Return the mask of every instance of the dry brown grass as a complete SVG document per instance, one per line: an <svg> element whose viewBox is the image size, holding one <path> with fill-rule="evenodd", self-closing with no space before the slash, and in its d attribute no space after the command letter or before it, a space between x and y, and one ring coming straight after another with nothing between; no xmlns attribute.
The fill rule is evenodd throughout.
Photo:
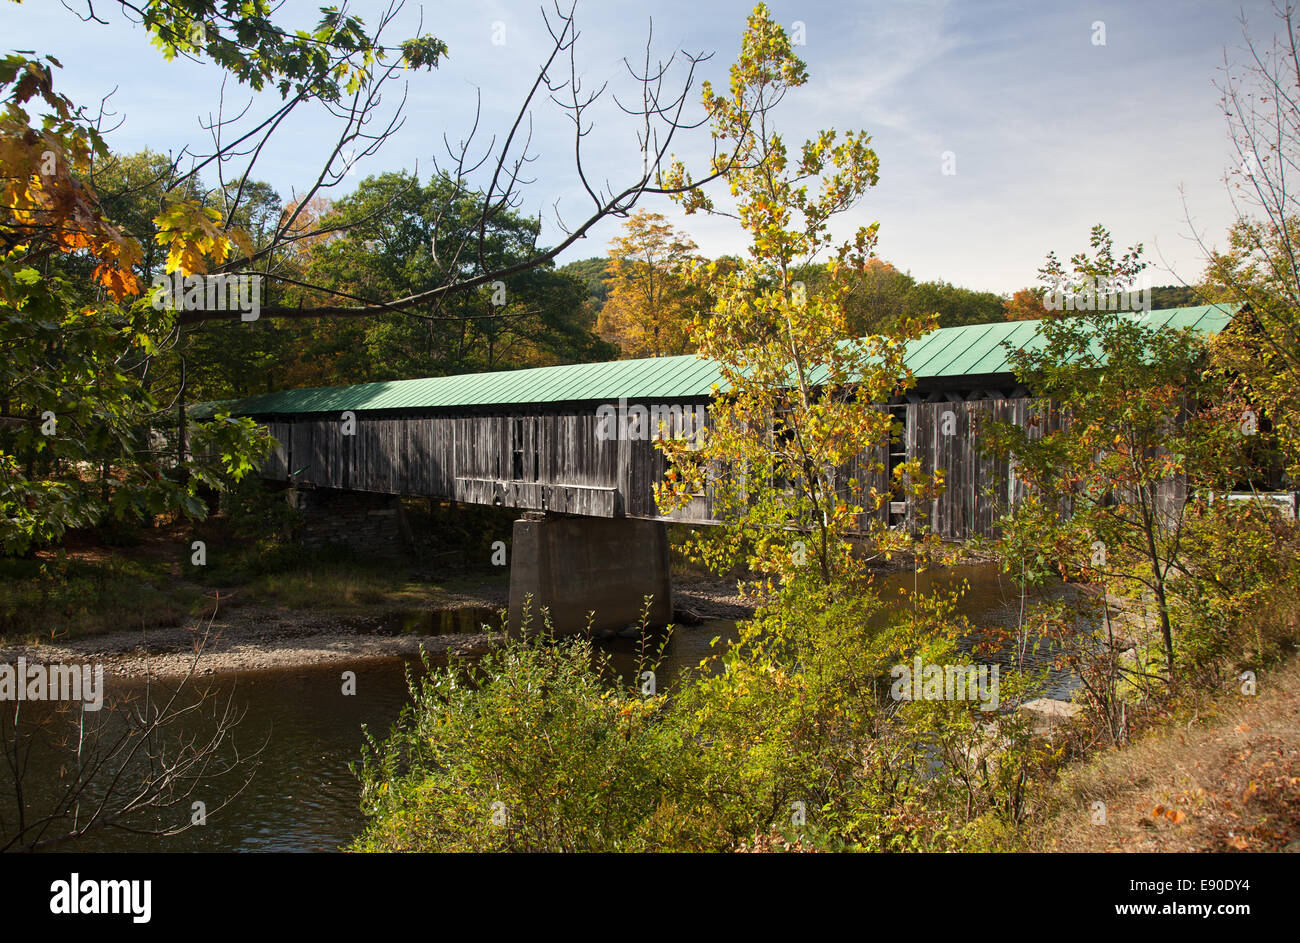
<svg viewBox="0 0 1300 943"><path fill-rule="evenodd" d="M1256 696L1230 695L1220 701L1212 720L1195 717L1184 726L1158 728L1125 749L1109 751L1066 773L1056 788L1048 815L1027 833L1028 846L1035 851L1300 851L1300 660L1294 660L1259 677ZM1093 802L1105 802L1106 825L1093 824Z"/></svg>

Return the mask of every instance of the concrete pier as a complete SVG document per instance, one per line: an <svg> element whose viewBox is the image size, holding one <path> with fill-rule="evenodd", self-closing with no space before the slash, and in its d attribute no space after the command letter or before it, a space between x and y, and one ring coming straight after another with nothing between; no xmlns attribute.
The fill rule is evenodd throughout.
<svg viewBox="0 0 1300 943"><path fill-rule="evenodd" d="M509 627L513 635L520 632L525 599L531 595L528 634L537 634L544 626L541 610L546 607L556 637L585 631L590 613L593 632L639 624L645 596L652 596L648 624L662 625L672 621L671 582L666 524L654 521L584 517L559 517L530 512L514 523L509 602Z"/></svg>

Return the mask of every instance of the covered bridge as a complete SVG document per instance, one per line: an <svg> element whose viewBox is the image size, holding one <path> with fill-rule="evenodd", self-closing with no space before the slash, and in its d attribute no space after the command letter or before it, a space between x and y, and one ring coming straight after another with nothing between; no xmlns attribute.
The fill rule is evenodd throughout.
<svg viewBox="0 0 1300 943"><path fill-rule="evenodd" d="M667 578L666 520L715 524L711 493L699 493L688 507L665 518L656 508L652 487L665 473L665 461L649 435L628 435L627 418L646 428L688 433L708 422L708 405L722 379L715 363L692 355L282 391L221 405L263 423L280 444L261 469L262 477L304 490L418 496L542 512L516 525L512 565L512 602L524 544L541 560L565 554L562 546L577 540L588 569L601 570L600 555L652 557L648 584L662 588ZM924 471L944 470L946 491L926 509L896 503L881 511L892 525L924 519L942 537L957 539L990 532L996 519L1018 495L1012 469L979 453L979 430L990 417L1024 424L1030 416L1030 394L1011 373L1008 352L1036 344L1037 320L940 328L909 344L905 361L917 380L906 395L887 405L903 429L896 441L882 442L854 476L884 492L895 464L919 457ZM1202 306L1155 311L1136 316L1155 326L1217 333L1230 319L1234 306ZM564 604L543 585L554 577L544 574L530 579L537 597ZM624 596L639 589L596 572L588 583L620 586ZM573 522L568 516L623 522L617 527ZM561 544L544 549L549 533Z"/></svg>

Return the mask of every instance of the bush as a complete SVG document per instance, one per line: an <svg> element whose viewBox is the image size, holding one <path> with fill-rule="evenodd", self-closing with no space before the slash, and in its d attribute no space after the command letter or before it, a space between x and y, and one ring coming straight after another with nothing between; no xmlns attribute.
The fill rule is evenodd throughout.
<svg viewBox="0 0 1300 943"><path fill-rule="evenodd" d="M1296 567L1298 537L1295 523L1281 518L1275 511L1252 502L1217 501L1211 504L1197 502L1189 507L1184 568L1173 582L1180 633L1179 659L1189 680L1204 688L1218 687L1226 675L1235 675L1240 668L1261 668L1294 651L1300 623L1300 571Z"/></svg>
<svg viewBox="0 0 1300 943"><path fill-rule="evenodd" d="M579 638L531 647L516 642L474 664L455 664L411 681L413 700L384 744L367 737L367 752L359 773L363 786L362 805L374 822L354 845L359 850L528 851L628 851L646 846L640 826L653 817L678 758L663 720L664 696L642 698L630 691L608 688L601 679L599 660L587 639Z"/></svg>
<svg viewBox="0 0 1300 943"><path fill-rule="evenodd" d="M301 519L300 513L287 502L285 491L271 487L257 475L249 475L242 479L221 496L221 510L235 536L276 541L288 535Z"/></svg>
<svg viewBox="0 0 1300 943"><path fill-rule="evenodd" d="M353 846L358 850L696 850L785 847L889 850L949 848L981 817L1016 819L1022 812L1027 784L1044 758L1030 749L1027 726L1014 711L980 711L972 702L896 701L889 697L890 667L919 653L927 662L965 663L955 644L961 630L948 597L911 598L881 625L878 599L866 585L836 594L810 583L787 587L720 657L723 671L685 675L668 696L609 686L605 661L584 637L534 645L514 642L480 662L435 670L411 684L413 701L383 743L370 738L359 773L369 827ZM1001 697L1013 703L1035 678L1012 674L1001 684Z"/></svg>

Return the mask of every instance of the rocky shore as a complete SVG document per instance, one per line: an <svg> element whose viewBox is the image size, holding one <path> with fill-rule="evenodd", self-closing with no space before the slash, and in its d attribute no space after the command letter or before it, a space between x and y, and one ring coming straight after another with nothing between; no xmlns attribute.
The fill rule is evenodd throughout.
<svg viewBox="0 0 1300 943"><path fill-rule="evenodd" d="M377 605L364 612L281 608L253 603L229 604L217 601L212 614L175 627L117 631L72 639L0 647L0 662L11 663L24 656L29 662L102 664L107 675L132 679L180 677L192 672L202 676L418 655L421 649L432 655L478 655L490 651L503 637L494 613L507 607L507 592L503 586L488 585L453 594L437 613L424 614ZM752 613L752 606L737 593L734 585L721 581L691 581L675 588L675 619L683 632L701 623L741 619ZM421 618L433 615L460 623L460 629L451 633L420 631ZM476 621L483 625L483 632L464 631Z"/></svg>

